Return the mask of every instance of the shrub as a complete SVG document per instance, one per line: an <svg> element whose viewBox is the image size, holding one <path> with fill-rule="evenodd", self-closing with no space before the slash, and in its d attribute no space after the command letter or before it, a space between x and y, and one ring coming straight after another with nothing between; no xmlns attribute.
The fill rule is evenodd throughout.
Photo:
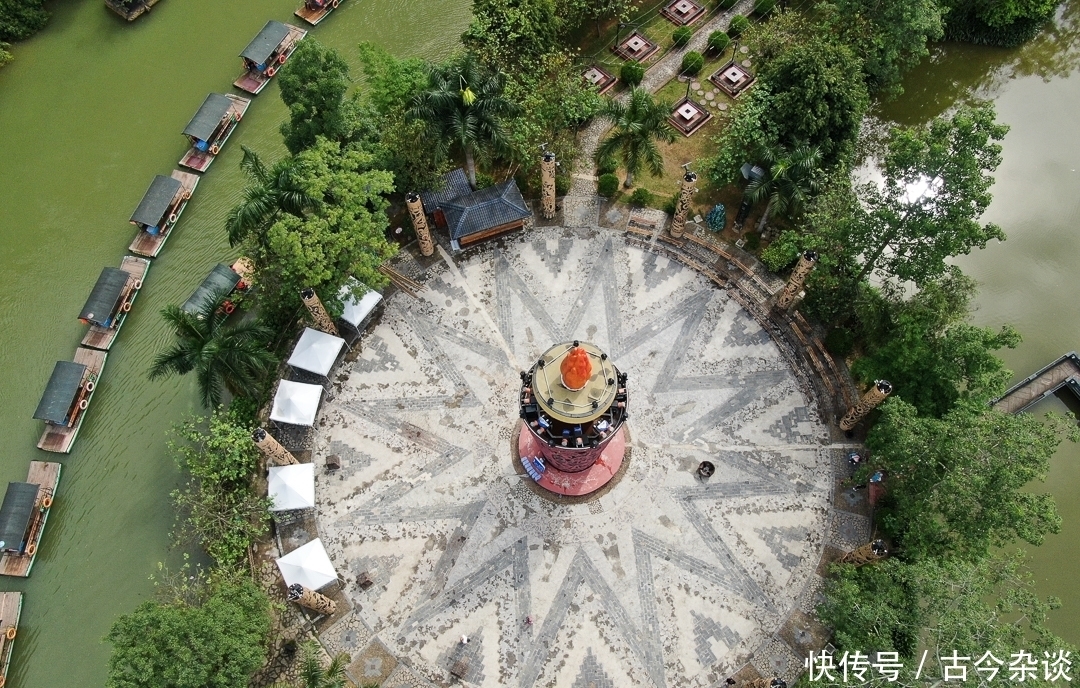
<svg viewBox="0 0 1080 688"><path fill-rule="evenodd" d="M774 10L776 5L776 0L755 0L753 9L753 13L757 16L762 17L766 16Z"/></svg>
<svg viewBox="0 0 1080 688"><path fill-rule="evenodd" d="M619 179L614 173L605 173L600 176L598 180L598 194L609 199L617 193L619 186Z"/></svg>
<svg viewBox="0 0 1080 688"><path fill-rule="evenodd" d="M694 51L689 51L684 55L681 66L681 71L688 76L698 75L704 66L705 60L701 53Z"/></svg>
<svg viewBox="0 0 1080 688"><path fill-rule="evenodd" d="M635 206L644 207L651 205L653 198L651 192L644 188L637 188L632 194L630 198L630 203Z"/></svg>
<svg viewBox="0 0 1080 688"><path fill-rule="evenodd" d="M693 30L689 27L680 27L673 32L672 37L672 42L675 47L683 47L689 42L693 35Z"/></svg>
<svg viewBox="0 0 1080 688"><path fill-rule="evenodd" d="M729 36L722 31L717 30L710 33L707 42L708 49L717 54L721 54L730 44L731 40Z"/></svg>
<svg viewBox="0 0 1080 688"><path fill-rule="evenodd" d="M677 205L679 196L678 192L674 193L665 203L662 210L670 215L674 215Z"/></svg>
<svg viewBox="0 0 1080 688"><path fill-rule="evenodd" d="M494 179L491 175L477 171L476 176L476 186L478 190L490 187L495 185Z"/></svg>
<svg viewBox="0 0 1080 688"><path fill-rule="evenodd" d="M827 350L835 356L842 358L847 357L853 349L855 338L853 332L847 328L839 327L835 327L828 332L824 340L824 344Z"/></svg>
<svg viewBox="0 0 1080 688"><path fill-rule="evenodd" d="M751 232L750 234L746 235L744 248L749 252L755 252L760 246L761 237L759 233Z"/></svg>
<svg viewBox="0 0 1080 688"><path fill-rule="evenodd" d="M744 32L750 25L749 19L745 16L741 15L735 15L731 20L727 33L730 38L736 38Z"/></svg>
<svg viewBox="0 0 1080 688"><path fill-rule="evenodd" d="M620 73L620 78L627 86L632 87L636 86L641 83L645 73L645 69L638 61L628 61L621 66Z"/></svg>
<svg viewBox="0 0 1080 688"><path fill-rule="evenodd" d="M556 196L565 196L570 189L572 181L568 175L556 175L555 180Z"/></svg>
<svg viewBox="0 0 1080 688"><path fill-rule="evenodd" d="M615 173L617 169L617 162L613 157L605 160L600 161L597 168L597 174L600 175Z"/></svg>
<svg viewBox="0 0 1080 688"><path fill-rule="evenodd" d="M737 4L738 0L719 0L718 5L721 10L729 10Z"/></svg>

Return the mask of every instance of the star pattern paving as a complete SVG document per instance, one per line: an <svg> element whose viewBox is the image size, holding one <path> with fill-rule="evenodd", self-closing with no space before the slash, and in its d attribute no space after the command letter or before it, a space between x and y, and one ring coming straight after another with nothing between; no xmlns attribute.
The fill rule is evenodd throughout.
<svg viewBox="0 0 1080 688"><path fill-rule="evenodd" d="M350 633L361 640L375 637L422 679L445 685L452 663L476 686L716 686L773 635L815 571L830 525L831 469L825 429L767 334L727 294L693 271L663 257L631 246L607 231L549 228L432 267L418 299L399 293L388 300L380 322L362 339L361 353L341 391L322 411L315 459L333 452L343 459L340 473L319 476L319 529L353 604ZM554 342L576 339L594 342L629 376L631 448L625 472L610 489L588 503L565 503L537 494L511 460L520 372ZM717 465L716 475L702 482L694 471L705 458ZM355 582L362 572L375 584L362 589Z"/></svg>

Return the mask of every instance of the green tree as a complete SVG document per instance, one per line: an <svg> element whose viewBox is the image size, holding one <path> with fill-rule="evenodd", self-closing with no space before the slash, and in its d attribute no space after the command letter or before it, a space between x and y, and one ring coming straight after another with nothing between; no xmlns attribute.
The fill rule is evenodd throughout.
<svg viewBox="0 0 1080 688"><path fill-rule="evenodd" d="M473 18L469 27L462 36L462 42L469 53L476 56L483 63L493 68L510 70L519 65L526 67L558 47L567 19L558 12L555 0L473 0Z"/></svg>
<svg viewBox="0 0 1080 688"><path fill-rule="evenodd" d="M226 229L230 245L237 246L250 236L262 238L270 226L285 214L301 217L315 206L317 200L306 193L294 179L292 158L282 159L268 169L256 153L244 146L241 167L251 183L243 190L243 200L231 210L226 220Z"/></svg>
<svg viewBox="0 0 1080 688"><path fill-rule="evenodd" d="M942 4L947 8L947 38L1010 47L1018 45L1034 37L1045 23L1052 18L1055 10L1061 4L1061 0L943 0Z"/></svg>
<svg viewBox="0 0 1080 688"><path fill-rule="evenodd" d="M828 4L818 5L827 27L838 32L863 60L863 69L869 90L894 98L902 93L901 81L903 74L929 55L926 43L941 39L944 31L942 17L944 9L938 0L916 0L901 3L878 0L833 0Z"/></svg>
<svg viewBox="0 0 1080 688"><path fill-rule="evenodd" d="M198 605L148 601L116 621L106 638L113 646L106 682L106 688L233 688L246 685L252 673L262 665L265 657L265 643L271 628L270 605L266 596L249 580L216 582L206 601Z"/></svg>
<svg viewBox="0 0 1080 688"><path fill-rule="evenodd" d="M428 82L426 62L419 58L399 58L371 42L362 42L359 46L359 53L365 78L364 94L368 102L379 114L386 115L401 113L407 110L414 97L424 89Z"/></svg>
<svg viewBox="0 0 1080 688"><path fill-rule="evenodd" d="M609 19L616 19L622 22L628 21L633 7L633 0L560 0L559 7L560 15L568 17L572 25L579 26L587 21L595 23L598 38L602 35L601 28L601 21Z"/></svg>
<svg viewBox="0 0 1080 688"><path fill-rule="evenodd" d="M272 337L272 333L261 325L249 321L231 325L225 324L229 316L222 310L227 294L217 294L205 302L198 312L189 313L174 305L168 305L160 313L174 333L177 341L170 347L156 356L149 372L151 380L174 374L184 375L190 372L195 372L200 395L204 408L215 408L220 404L223 387L234 395L254 396L258 394L262 378L272 371L277 362L273 354L266 349L266 344Z"/></svg>
<svg viewBox="0 0 1080 688"><path fill-rule="evenodd" d="M444 64L432 66L429 71L427 88L415 96L409 113L411 117L425 122L436 142L451 150L460 150L465 156L467 173L471 184L476 185L475 157L478 151L498 150L506 146L506 136L502 120L517 113L518 107L503 96L506 83L506 74L486 68L469 52Z"/></svg>
<svg viewBox="0 0 1080 688"><path fill-rule="evenodd" d="M882 405L880 418L872 428L867 443L876 466L887 473L888 492L875 517L880 528L889 535L909 559L952 556L973 560L986 555L992 547L1003 547L1018 538L1030 544L1040 544L1046 534L1059 532L1061 520L1051 495L1032 492L1031 482L1045 480L1050 460L1066 431L1061 423L1047 423L1026 413L1015 416L981 406L958 405L940 418L919 416L916 408L902 399L892 398Z"/></svg>
<svg viewBox="0 0 1080 688"><path fill-rule="evenodd" d="M645 72L645 67L635 60L629 60L624 62L620 69L620 77L625 84L631 87L634 87L640 84L644 76Z"/></svg>
<svg viewBox="0 0 1080 688"><path fill-rule="evenodd" d="M360 117L357 100L345 97L351 82L347 63L335 50L326 47L312 39L300 42L278 77L281 97L289 110L290 118L280 126L286 148L294 154L315 144L316 139L319 135L338 142L346 142L355 136Z"/></svg>
<svg viewBox="0 0 1080 688"><path fill-rule="evenodd" d="M668 104L657 101L644 89L634 87L626 104L614 99L605 101L598 115L613 124L613 129L600 143L597 150L597 158L601 161L618 158L626 171L625 188L633 187L633 179L644 167L654 176L659 176L663 170L663 157L656 143L661 142L672 143L675 139L675 134L667 119L671 110Z"/></svg>
<svg viewBox="0 0 1080 688"><path fill-rule="evenodd" d="M1001 162L1001 147L997 142L1003 138L1009 127L996 123L993 107L986 105L975 108L962 108L949 117L937 118L924 128L895 129L890 136L882 167L883 184L866 184L859 189L861 204L843 224L844 240L863 260L860 279L877 270L901 280L920 284L943 274L947 270L946 259L984 247L990 239L1004 240L1005 234L997 225L980 223L979 219L991 201L992 174Z"/></svg>
<svg viewBox="0 0 1080 688"><path fill-rule="evenodd" d="M25 39L36 33L44 27L48 20L49 14L44 8L44 0L0 0L0 41L16 41Z"/></svg>
<svg viewBox="0 0 1080 688"><path fill-rule="evenodd" d="M746 190L748 199L755 203L763 201L767 203L757 226L758 234L763 231L772 213L788 214L800 212L812 196L820 189L822 176L820 168L821 154L819 148L803 145L789 151L781 146L764 147L760 152L759 161L765 165L766 172L762 178L751 181Z"/></svg>
<svg viewBox="0 0 1080 688"><path fill-rule="evenodd" d="M894 386L894 394L915 406L921 415L940 417L961 401L974 406L985 405L1004 391L1011 374L993 351L1004 347L1013 348L1020 343L1020 334L1007 324L998 331L967 324L970 303L976 292L975 282L954 269L944 276L927 283L910 298L904 299L892 290L865 289L857 307L865 338L864 353L852 366L852 373L864 382L887 378Z"/></svg>
<svg viewBox="0 0 1080 688"><path fill-rule="evenodd" d="M344 688L349 685L345 671L350 658L348 654L341 653L334 657L328 665L324 667L321 658L321 649L318 643L314 641L307 641L301 647L300 682L296 688Z"/></svg>
<svg viewBox="0 0 1080 688"><path fill-rule="evenodd" d="M263 316L274 324L290 322L302 308L298 292L307 287L315 289L332 313L340 307L339 292L351 277L374 289L386 283L378 267L395 253L396 247L385 238L388 224L386 195L394 190L392 174L376 167L377 155L354 144L344 146L320 137L315 145L291 159L289 179L305 198L315 200L310 209L302 214L280 213L264 232L252 232L244 243L245 250L254 260Z"/></svg>
<svg viewBox="0 0 1080 688"><path fill-rule="evenodd" d="M775 135L766 128L771 101L771 92L767 84L760 83L742 95L735 103L727 124L713 140L716 154L705 162L704 171L714 185L722 186L741 180L740 171L742 164L748 161L759 151L778 145Z"/></svg>

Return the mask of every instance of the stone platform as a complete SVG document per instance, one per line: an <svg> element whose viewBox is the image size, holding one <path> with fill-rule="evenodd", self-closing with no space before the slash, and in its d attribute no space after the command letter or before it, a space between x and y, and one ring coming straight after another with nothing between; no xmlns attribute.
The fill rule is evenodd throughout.
<svg viewBox="0 0 1080 688"><path fill-rule="evenodd" d="M716 687L739 669L793 679L801 666L821 580L817 570L828 545L849 548L866 540L869 521L856 513L836 514L831 506L840 449L829 447L826 429L769 335L725 292L694 271L662 255L626 244L622 235L599 228L537 228L429 267L419 300L400 293L388 298L382 320L361 339L359 358L320 414L313 458L320 468L328 454L340 456L342 469L317 475L319 533L342 577L354 610L320 634L329 651L352 653L351 676L359 683L379 681L383 687L465 685L518 687ZM536 493L515 459L519 373L553 343L577 338L597 343L629 374L628 390L633 402L626 471L595 497L563 501ZM695 469L706 458L718 467L715 475L702 482Z"/></svg>

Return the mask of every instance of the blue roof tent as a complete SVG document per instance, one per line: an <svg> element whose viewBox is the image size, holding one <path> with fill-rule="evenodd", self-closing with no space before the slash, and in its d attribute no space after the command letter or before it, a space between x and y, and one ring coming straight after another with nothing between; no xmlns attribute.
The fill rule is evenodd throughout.
<svg viewBox="0 0 1080 688"><path fill-rule="evenodd" d="M22 553L28 528L35 509L39 485L30 483L10 482L0 509L0 550Z"/></svg>

